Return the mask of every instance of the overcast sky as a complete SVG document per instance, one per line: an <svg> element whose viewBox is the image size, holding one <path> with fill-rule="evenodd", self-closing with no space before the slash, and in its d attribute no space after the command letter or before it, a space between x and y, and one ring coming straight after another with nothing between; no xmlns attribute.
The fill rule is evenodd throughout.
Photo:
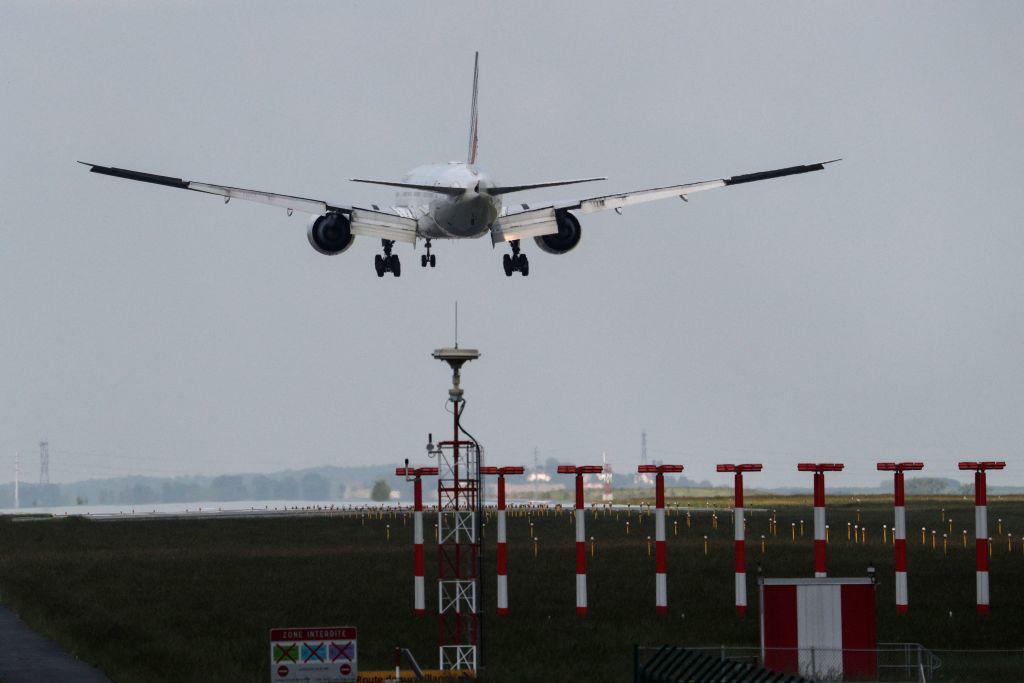
<svg viewBox="0 0 1024 683"><path fill-rule="evenodd" d="M322 465L418 462L428 431L445 432L448 372L429 352L452 341L452 302L460 300L460 340L484 354L464 371L468 428L484 442L491 462L530 464L534 453L580 464L597 463L605 450L618 472L635 469L645 428L651 457L685 465L691 477L729 483L716 462L765 462L755 486L802 483L794 464L807 459L848 463L835 484L875 484L877 459L922 459L930 476L953 476L959 459L1006 458L1010 468L993 483L1023 483L1024 319L1024 160L1024 5L1017 3L600 3L569 9L569 3L15 3L0 4L0 199L0 480L11 480L18 449L31 479L38 474L37 442L50 439L53 481L124 474L234 473ZM530 241L531 276L506 278L488 239L436 244L437 268L423 272L408 245L398 245L403 277L377 279L371 263L380 241L360 237L346 254L324 258L309 247L301 214L88 174L77 159L206 181L354 203L388 202L391 192L345 181L352 177L395 179L422 162L464 160L473 54L481 50L480 163L507 185L606 174L607 182L519 197L575 197L705 179L842 157L824 172L720 190L584 218L581 246L565 256L544 255Z"/></svg>

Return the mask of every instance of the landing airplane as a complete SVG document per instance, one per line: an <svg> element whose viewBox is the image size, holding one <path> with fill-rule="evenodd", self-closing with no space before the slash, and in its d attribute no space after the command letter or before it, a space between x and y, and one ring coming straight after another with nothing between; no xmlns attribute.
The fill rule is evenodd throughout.
<svg viewBox="0 0 1024 683"><path fill-rule="evenodd" d="M512 252L503 255L504 274L529 275L529 261L519 242L531 236L542 251L552 254L566 254L578 245L582 232L576 213L585 214L608 210L619 212L625 207L676 196L686 202L688 195L701 191L821 170L836 160L732 176L724 178L565 201L519 202L503 205L503 196L528 190L606 180L602 177L503 186L477 164L478 134L478 93L479 59L475 57L467 161L426 165L413 169L399 182L359 179L351 181L398 188L395 206L370 205L366 207L248 189L185 180L178 178L82 162L95 173L222 196L225 203L236 198L285 208L289 216L295 211L311 214L306 233L311 246L322 255L337 255L349 249L356 235L381 238L383 252L374 258L378 278L389 272L399 278L402 264L393 250L396 241L416 245L419 238L425 240L425 253L421 255L421 267L436 267L436 255L431 252L433 240L477 238L489 234L493 245L508 243Z"/></svg>

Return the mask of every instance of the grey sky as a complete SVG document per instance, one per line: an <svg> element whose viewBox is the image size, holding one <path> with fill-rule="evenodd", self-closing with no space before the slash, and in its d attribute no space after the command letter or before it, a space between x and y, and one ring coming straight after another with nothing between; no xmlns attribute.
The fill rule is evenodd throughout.
<svg viewBox="0 0 1024 683"><path fill-rule="evenodd" d="M500 463L527 463L533 452L577 463L598 461L604 449L619 471L634 468L644 427L653 457L686 464L689 476L717 480L715 462L764 461L763 484L801 483L794 466L801 459L846 461L850 470L831 480L851 485L877 482L876 459L923 458L929 475L952 476L958 458L999 457L1011 461L998 483L1021 483L1024 313L1021 141L1024 137L1024 6L1018 3L682 4L454 3L7 3L0 4L1 136L0 306L0 480L10 480L15 449L34 467L37 440L52 441L54 480L121 474L219 473L420 458L427 431L446 431L446 372L428 352L451 341L452 301L460 300L462 341L484 353L464 374L468 425ZM349 253L328 259L309 248L301 215L88 174L75 159L339 201L388 201L392 193L344 181L350 177L395 178L419 163L464 158L474 49L481 50L480 161L506 184L607 174L606 183L552 191L547 197L634 189L843 157L825 172L736 187L583 219L584 241L568 256L548 256L530 243L531 276L506 279L488 240L437 244L438 268L424 272L402 246L403 278L378 280L371 265L380 242L359 238Z"/></svg>

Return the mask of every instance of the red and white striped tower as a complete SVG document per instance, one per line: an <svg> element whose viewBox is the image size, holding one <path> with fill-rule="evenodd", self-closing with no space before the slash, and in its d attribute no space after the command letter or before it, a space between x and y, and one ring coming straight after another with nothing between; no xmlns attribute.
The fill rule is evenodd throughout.
<svg viewBox="0 0 1024 683"><path fill-rule="evenodd" d="M497 492L497 616L504 616L508 614L507 578L506 518L505 474L524 474L524 467L518 466L494 467L481 467L481 474L498 475Z"/></svg>
<svg viewBox="0 0 1024 683"><path fill-rule="evenodd" d="M425 614L424 564L422 484L421 476L438 476L438 467L425 467L417 468L403 467L396 469L396 475L404 476L408 481L411 477L414 484L414 614L420 616Z"/></svg>
<svg viewBox="0 0 1024 683"><path fill-rule="evenodd" d="M829 471L840 471L844 470L844 465L837 463L800 463L796 468L800 471L809 471L814 473L814 558L815 578L827 577L826 552L826 530L824 472Z"/></svg>
<svg viewBox="0 0 1024 683"><path fill-rule="evenodd" d="M908 610L907 569L906 556L906 534L904 480L904 471L923 469L923 463L917 462L882 462L877 464L877 469L881 471L894 471L894 497L895 517L893 529L893 538L895 557L895 593L896 609L898 614L905 614Z"/></svg>
<svg viewBox="0 0 1024 683"><path fill-rule="evenodd" d="M745 535L743 489L743 472L753 472L762 470L762 464L745 463L747 464L723 464L717 465L717 472L734 472L735 493L734 512L735 572L735 605L737 615L741 617L745 616L747 606L746 591L745 558Z"/></svg>
<svg viewBox="0 0 1024 683"><path fill-rule="evenodd" d="M584 466L560 465L557 469L558 473L575 474L575 517L576 539L576 613L580 616L586 616L587 612L585 524L585 515L583 489L583 474L602 473L602 466Z"/></svg>
<svg viewBox="0 0 1024 683"><path fill-rule="evenodd" d="M983 615L989 613L989 574L988 570L989 556L987 521L987 503L986 470L1002 470L1005 466L1005 462L987 461L983 462L959 462L959 470L975 470L976 539L976 567L977 613Z"/></svg>
<svg viewBox="0 0 1024 683"><path fill-rule="evenodd" d="M638 466L638 473L656 473L656 532L655 536L656 562L656 613L663 615L668 614L667 597L666 554L665 535L665 506L664 473L678 473L684 470L683 465L642 465Z"/></svg>

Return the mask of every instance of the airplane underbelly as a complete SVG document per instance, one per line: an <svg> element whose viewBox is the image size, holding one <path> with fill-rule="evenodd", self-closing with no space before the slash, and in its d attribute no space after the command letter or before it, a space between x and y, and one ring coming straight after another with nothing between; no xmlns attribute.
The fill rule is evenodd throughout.
<svg viewBox="0 0 1024 683"><path fill-rule="evenodd" d="M496 218L497 213L492 204L481 198L476 198L471 200L452 203L438 208L434 216L437 227L441 229L447 237L456 238L467 238L478 237L488 232L492 223Z"/></svg>

